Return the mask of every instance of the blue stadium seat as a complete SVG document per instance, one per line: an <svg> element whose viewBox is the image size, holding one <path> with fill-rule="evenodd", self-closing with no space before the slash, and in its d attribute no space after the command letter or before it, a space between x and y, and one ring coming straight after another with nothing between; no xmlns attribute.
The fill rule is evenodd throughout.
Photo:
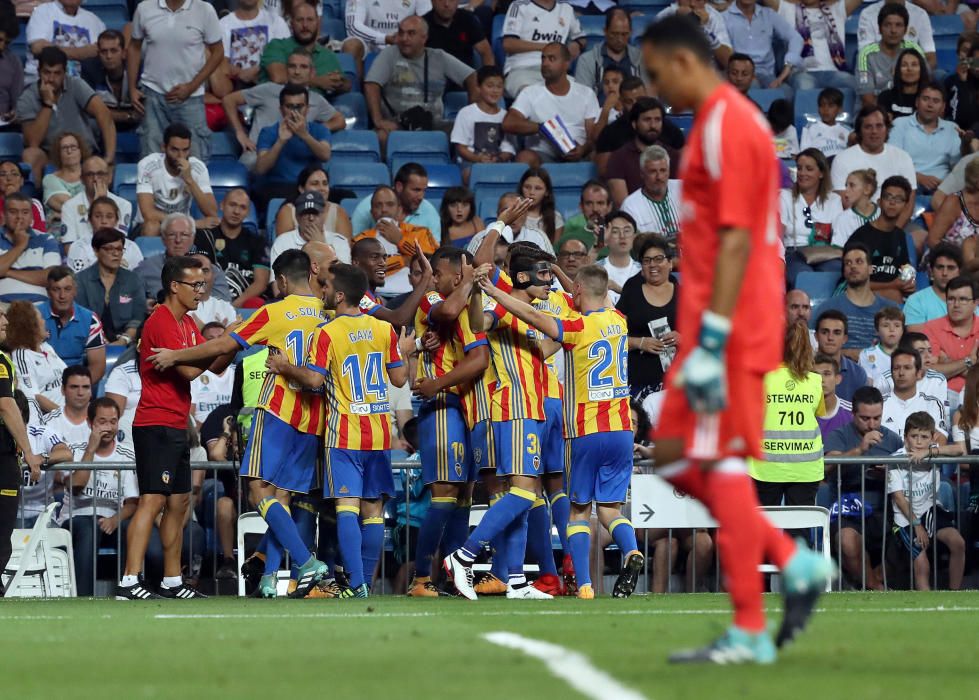
<svg viewBox="0 0 979 700"><path fill-rule="evenodd" d="M562 217L566 220L570 218L579 212L580 198L580 189L575 193L568 191L555 193L556 210L561 213Z"/></svg>
<svg viewBox="0 0 979 700"><path fill-rule="evenodd" d="M574 196L577 205L577 201L580 197L581 188L588 180L596 176L596 167L590 160L574 163L545 163L543 167L551 177L552 188L556 196L562 194L570 194Z"/></svg>
<svg viewBox="0 0 979 700"><path fill-rule="evenodd" d="M241 152L240 146L233 132L229 131L223 131L219 132L212 132L210 140L211 152L210 158L211 162L224 160L237 161Z"/></svg>
<svg viewBox="0 0 979 700"><path fill-rule="evenodd" d="M646 29L656 18L655 13L650 12L634 15L631 19L632 28L631 39L632 43L637 43Z"/></svg>
<svg viewBox="0 0 979 700"><path fill-rule="evenodd" d="M366 103L363 95L355 92L344 94L330 99L333 107L343 114L347 121L347 130L365 130L369 128L369 121Z"/></svg>
<svg viewBox="0 0 979 700"><path fill-rule="evenodd" d="M440 203L448 187L462 186L462 179L459 167L455 164L426 164L425 167L428 173L428 185L425 196L434 206L437 199Z"/></svg>
<svg viewBox="0 0 979 700"><path fill-rule="evenodd" d="M128 9L125 4L117 4L111 6L100 8L97 13L99 17L103 22L107 29L114 29L121 32L130 20Z"/></svg>
<svg viewBox="0 0 979 700"><path fill-rule="evenodd" d="M495 220L498 213L497 208L500 195L493 192L486 192L481 190L476 193L477 215L484 220L484 222L490 223Z"/></svg>
<svg viewBox="0 0 979 700"><path fill-rule="evenodd" d="M374 51L366 54L364 58L363 71L363 75L366 77L370 68L372 65L379 52L380 51Z"/></svg>
<svg viewBox="0 0 979 700"><path fill-rule="evenodd" d="M211 161L208 165L211 185L216 198L221 198L228 190L238 187L249 188L249 174L247 168L237 161L225 161Z"/></svg>
<svg viewBox="0 0 979 700"><path fill-rule="evenodd" d="M493 18L491 36L491 45L497 65L503 66L505 62L505 55L502 44L502 33L505 15L501 14L497 14Z"/></svg>
<svg viewBox="0 0 979 700"><path fill-rule="evenodd" d="M138 163L140 156L140 138L137 132L133 131L117 131L116 156L116 163Z"/></svg>
<svg viewBox="0 0 979 700"><path fill-rule="evenodd" d="M626 0L618 5L624 8L630 12L641 12L645 14L654 16L671 4L670 0Z"/></svg>
<svg viewBox="0 0 979 700"><path fill-rule="evenodd" d="M342 18L336 19L329 17L324 13L321 23L321 36L330 37L328 38L343 41L346 37L346 29L344 20Z"/></svg>
<svg viewBox="0 0 979 700"><path fill-rule="evenodd" d="M381 158L380 144L374 131L363 130L345 130L334 133L331 137L332 156L331 154L331 162L343 162L356 161L379 162Z"/></svg>
<svg viewBox="0 0 979 700"><path fill-rule="evenodd" d="M806 292L811 299L813 308L817 308L822 302L832 296L840 280L840 274L832 272L802 271L796 279L795 287Z"/></svg>
<svg viewBox="0 0 979 700"><path fill-rule="evenodd" d="M450 159L448 137L444 131L395 131L389 135L386 147L388 164L391 164L395 158L408 160L449 163ZM392 172L397 172L396 168L392 168Z"/></svg>
<svg viewBox="0 0 979 700"><path fill-rule="evenodd" d="M156 236L140 236L135 239L135 242L145 257L150 257L165 252L164 244L161 238Z"/></svg>
<svg viewBox="0 0 979 700"><path fill-rule="evenodd" d="M460 110L469 104L469 96L467 92L461 91L446 92L443 96L443 118L447 121L454 121Z"/></svg>
<svg viewBox="0 0 979 700"><path fill-rule="evenodd" d="M930 16L933 33L936 39L941 36L945 36L958 37L964 30L964 25L961 16L956 14L950 15L934 15Z"/></svg>
<svg viewBox="0 0 979 700"><path fill-rule="evenodd" d="M324 16L329 16L344 20L344 3L340 0L324 0L322 4L323 12Z"/></svg>
<svg viewBox="0 0 979 700"><path fill-rule="evenodd" d="M670 114L667 119L683 132L684 136L688 135L692 127L694 117L692 113L680 113L676 114Z"/></svg>
<svg viewBox="0 0 979 700"><path fill-rule="evenodd" d="M360 199L356 198L346 198L340 201L340 205L348 215L348 216L352 217L355 210Z"/></svg>
<svg viewBox="0 0 979 700"><path fill-rule="evenodd" d="M276 235L275 230L275 220L279 210L286 201L284 198L274 198L268 201L266 216L266 227L267 237L270 243L273 241Z"/></svg>
<svg viewBox="0 0 979 700"><path fill-rule="evenodd" d="M23 142L23 137L20 133L8 132L0 133L0 159L8 160L20 161L24 147Z"/></svg>
<svg viewBox="0 0 979 700"><path fill-rule="evenodd" d="M342 71L346 77L350 79L353 92L361 92L360 83L357 78L356 67L356 63L352 55L345 53L337 54Z"/></svg>
<svg viewBox="0 0 979 700"><path fill-rule="evenodd" d="M604 35L605 19L604 15L580 15L579 20L582 29L587 39L589 47L604 40Z"/></svg>
<svg viewBox="0 0 979 700"><path fill-rule="evenodd" d="M330 183L332 187L349 189L355 192L356 196L361 198L372 194L376 187L380 185L390 185L390 174L386 165L382 163L352 162L331 162L329 166Z"/></svg>
<svg viewBox="0 0 979 700"><path fill-rule="evenodd" d="M822 90L816 89L800 90L795 93L794 106L795 123L801 137L802 128L809 122L819 121L818 104L818 96ZM855 92L850 89L843 89L843 110L846 117L842 120L851 125L855 115Z"/></svg>
<svg viewBox="0 0 979 700"><path fill-rule="evenodd" d="M136 188L137 166L135 163L118 163L115 168L113 177L112 192L118 196L130 202L136 207Z"/></svg>
<svg viewBox="0 0 979 700"><path fill-rule="evenodd" d="M778 99L785 99L786 95L781 89L766 89L759 88L749 90L748 97L756 103L765 114L773 102Z"/></svg>
<svg viewBox="0 0 979 700"><path fill-rule="evenodd" d="M241 320L246 320L250 318L254 314L257 309L253 308L242 307L242 308L237 309L238 314Z"/></svg>
<svg viewBox="0 0 979 700"><path fill-rule="evenodd" d="M476 191L479 187L496 185L506 187L501 192L515 190L524 171L528 169L528 165L521 163L477 163L472 166L470 174L470 188Z"/></svg>
<svg viewBox="0 0 979 700"><path fill-rule="evenodd" d="M124 346L105 344L105 367L103 376L94 389L94 395L97 399L105 395L105 386L108 376L116 365L120 356L126 348Z"/></svg>

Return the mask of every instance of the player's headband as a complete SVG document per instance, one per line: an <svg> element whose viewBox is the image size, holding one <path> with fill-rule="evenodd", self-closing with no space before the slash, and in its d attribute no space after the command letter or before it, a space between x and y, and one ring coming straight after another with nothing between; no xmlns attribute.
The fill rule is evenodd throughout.
<svg viewBox="0 0 979 700"><path fill-rule="evenodd" d="M529 269L517 270L510 270L513 274L513 286L517 289L525 289L531 286L537 286L546 288L550 288L552 284L550 279L542 279L539 274L546 271L550 276L551 270L551 264L546 261L539 261L532 264ZM525 283L518 279L519 272L524 272L528 274L528 279Z"/></svg>

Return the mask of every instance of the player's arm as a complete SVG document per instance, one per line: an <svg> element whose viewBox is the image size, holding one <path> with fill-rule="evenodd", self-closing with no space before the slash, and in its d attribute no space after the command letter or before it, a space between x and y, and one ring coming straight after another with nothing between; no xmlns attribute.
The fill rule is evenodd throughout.
<svg viewBox="0 0 979 700"><path fill-rule="evenodd" d="M521 219L534 204L534 200L521 198L502 211L498 213L498 220L487 227L487 232L476 251L473 264L476 268L485 264L493 264L495 247L504 228Z"/></svg>
<svg viewBox="0 0 979 700"><path fill-rule="evenodd" d="M271 372L279 375L293 383L312 390L318 389L325 384L326 369L312 366L297 366L292 364L282 352L270 352L266 360L266 368Z"/></svg>
<svg viewBox="0 0 979 700"><path fill-rule="evenodd" d="M387 322L396 327L411 327L420 302L431 286L432 278L432 269L428 257L419 251L416 256L422 269L422 277L419 283L401 305L396 309L392 309L382 306L377 307L373 314L374 317Z"/></svg>
<svg viewBox="0 0 979 700"><path fill-rule="evenodd" d="M152 348L154 354L150 355L148 359L158 371L162 371L177 366L178 371L182 368L193 370L199 370L191 379L213 366L214 361L229 353L232 357L240 348L239 344L230 331L223 335L196 346L177 350L157 347ZM186 377L186 373L180 373Z"/></svg>
<svg viewBox="0 0 979 700"><path fill-rule="evenodd" d="M432 307L429 313L430 320L434 323L450 324L457 320L460 314L466 311L474 282L474 268L463 260L461 264L462 282L441 302Z"/></svg>
<svg viewBox="0 0 979 700"><path fill-rule="evenodd" d="M489 352L487 346L484 342L467 350L462 360L450 371L438 378L418 378L411 388L415 394L427 399L432 398L442 391L452 386L461 385L482 375L489 366Z"/></svg>
<svg viewBox="0 0 979 700"><path fill-rule="evenodd" d="M561 336L561 330L557 319L510 295L498 289L485 277L480 277L479 284L483 291L505 309L521 320L529 324L555 341L559 340Z"/></svg>

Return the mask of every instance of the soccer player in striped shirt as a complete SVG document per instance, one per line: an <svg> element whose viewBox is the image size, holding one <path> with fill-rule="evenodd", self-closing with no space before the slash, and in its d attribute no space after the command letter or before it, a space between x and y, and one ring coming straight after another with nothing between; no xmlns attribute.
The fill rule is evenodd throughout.
<svg viewBox="0 0 979 700"><path fill-rule="evenodd" d="M368 285L364 272L351 265L335 264L329 269L323 291L327 307L336 311L336 318L318 326L303 366L296 366L283 356L269 357L269 370L287 380L313 390L323 389L327 405L324 437L325 459L324 497L336 500L338 539L342 558L355 597L367 598L384 538L383 499L394 495L395 489L391 464L391 428L389 386L403 386L408 377L399 350L399 338L390 324L361 313L359 305ZM410 351L414 340L405 337Z"/></svg>
<svg viewBox="0 0 979 700"><path fill-rule="evenodd" d="M322 432L324 416L323 398L321 394L301 390L280 376L269 374L263 385L241 468L241 475L249 480L250 499L267 523L272 536L267 542L265 570L259 588L261 597L275 597L277 574L284 550L300 563L295 597L304 597L315 584L327 576L329 568L314 556L302 538L290 513L291 493L307 494L313 482L319 436ZM194 347L178 351L162 351L150 359L158 368L195 363L259 344L269 346L271 356L283 353L297 365L304 362L314 332L325 317L323 303L310 287L311 268L309 255L301 251L291 249L279 256L273 266L275 281L282 299L264 306L231 332Z"/></svg>
<svg viewBox="0 0 979 700"><path fill-rule="evenodd" d="M573 285L574 306L581 313L569 318L558 318L505 293L487 281L480 282L483 291L510 313L562 344L565 351L564 433L567 438L568 489L572 506L568 530L569 546L576 570L579 598L590 599L594 597L589 564L590 534L589 520L593 503L597 503L599 520L609 531L624 556L624 565L613 589L613 597L628 597L633 591L644 564L632 525L621 513L621 505L625 501L633 466L633 438L631 430L627 373L627 323L621 312L606 307L608 273L600 266L590 265L579 270Z"/></svg>
<svg viewBox="0 0 979 700"><path fill-rule="evenodd" d="M540 496L540 479L542 472L542 437L545 416L543 403L546 371L545 360L558 349L557 344L547 340L535 329L512 315L501 306L493 305L490 312L482 313L483 324L488 327L494 384L490 412L498 474L508 477L510 488L506 495L490 507L475 530L461 547L444 558L443 566L463 596L474 601L477 596L473 586L472 564L483 545L501 532L505 533L508 570L507 598L549 600L552 596L528 584L523 572L529 511ZM536 248L521 247L509 257L514 286L514 295L526 302L547 297L552 283L551 266L553 256ZM504 226L499 220L493 226L497 232Z"/></svg>
<svg viewBox="0 0 979 700"><path fill-rule="evenodd" d="M435 289L423 297L415 317L415 336L421 339L429 329L437 334L439 341L438 349L424 352L419 359L413 391L424 400L419 412L419 447L424 481L431 489L432 501L419 530L414 580L408 594L415 597L436 597L438 593L431 581L432 558L442 545L445 552L460 545L467 535L474 474L469 431L471 427L465 419L468 406L463 403L463 395L469 393L469 383L485 372L489 359L485 335L472 331L467 310L470 296L474 289L472 268L461 249L446 246L438 249L432 256Z"/></svg>

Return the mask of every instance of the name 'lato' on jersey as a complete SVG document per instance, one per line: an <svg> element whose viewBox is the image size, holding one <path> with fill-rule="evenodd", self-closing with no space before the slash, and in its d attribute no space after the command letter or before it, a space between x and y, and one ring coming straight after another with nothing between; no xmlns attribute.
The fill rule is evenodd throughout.
<svg viewBox="0 0 979 700"><path fill-rule="evenodd" d="M631 430L627 357L628 351L627 322L625 316L615 309L608 308L560 321L561 342L565 352L565 438L572 438L603 432Z"/></svg>
<svg viewBox="0 0 979 700"><path fill-rule="evenodd" d="M313 296L299 295L290 295L281 300L265 305L256 311L248 321L231 333L244 349L254 345L264 345L284 353L292 364L301 365L305 362L314 332L327 316L321 300ZM323 430L324 408L322 393L304 390L285 379L280 375L268 373L259 394L257 407L266 410L301 432L319 434Z"/></svg>

